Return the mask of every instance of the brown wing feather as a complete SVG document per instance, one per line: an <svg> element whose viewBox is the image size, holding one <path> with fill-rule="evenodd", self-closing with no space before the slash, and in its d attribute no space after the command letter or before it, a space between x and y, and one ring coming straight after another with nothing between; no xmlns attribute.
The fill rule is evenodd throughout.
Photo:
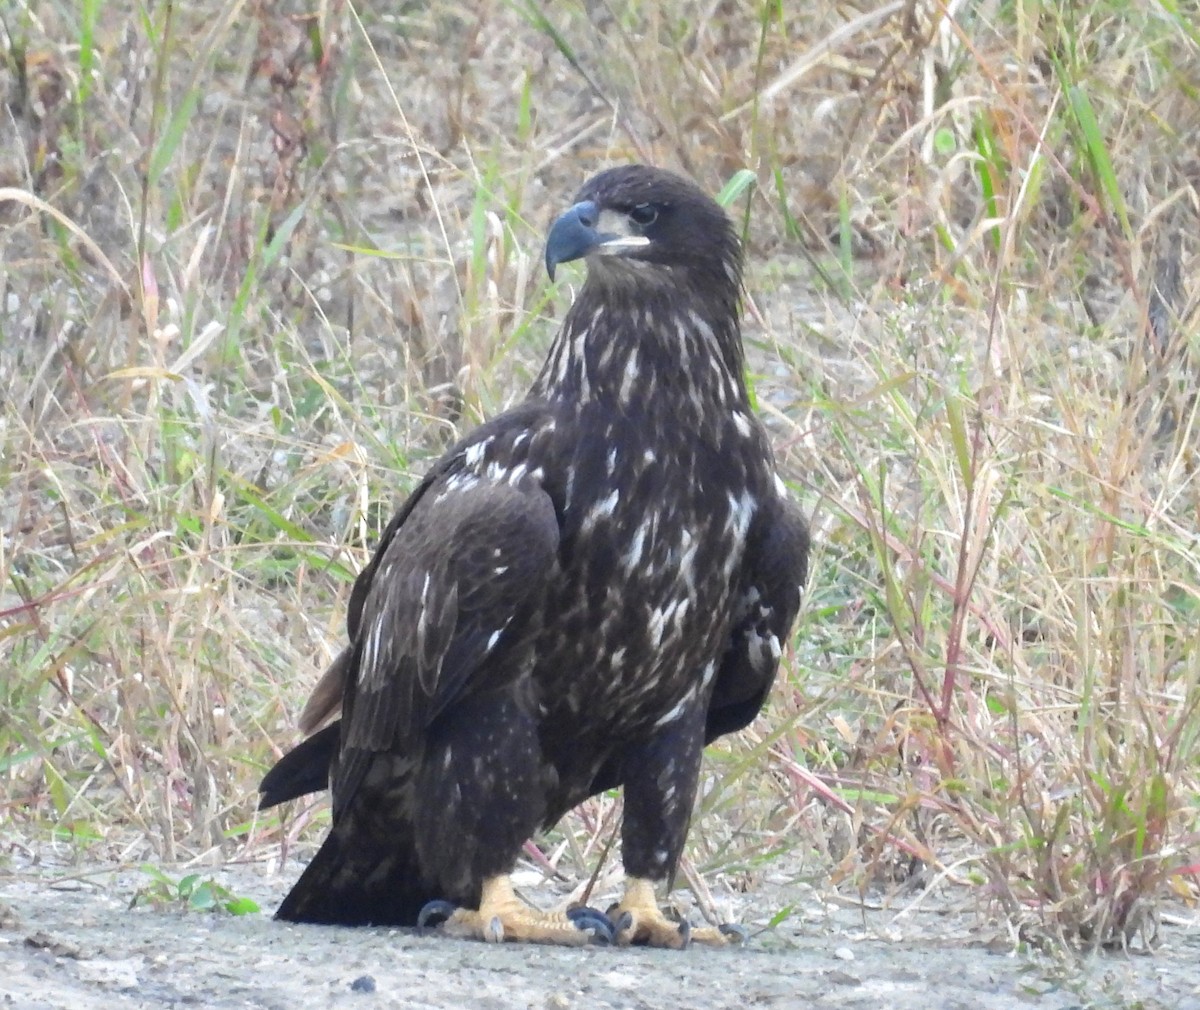
<svg viewBox="0 0 1200 1010"><path fill-rule="evenodd" d="M706 717L705 742L746 727L761 710L777 672L781 651L800 608L802 587L807 577L809 538L807 526L798 510L784 498L776 499L763 509L752 525L740 577L740 597L731 630L730 639L720 665Z"/></svg>
<svg viewBox="0 0 1200 1010"><path fill-rule="evenodd" d="M298 719L298 728L306 735L311 735L337 714L341 706L347 675L354 652L350 646L342 650L326 669L315 686Z"/></svg>
<svg viewBox="0 0 1200 1010"><path fill-rule="evenodd" d="M407 498L385 528L380 541L370 561L354 581L347 610L347 621L350 645L336 657L319 679L298 720L298 726L303 733L310 734L337 715L342 703L348 677L354 668L354 643L359 637L364 606L375 580L375 574L392 541L432 485L446 480L449 474L461 465L464 453L473 445L488 441L506 429L517 432L525 431L531 423L542 419L543 409L539 403L526 403L485 423L441 457Z"/></svg>
<svg viewBox="0 0 1200 1010"><path fill-rule="evenodd" d="M373 753L418 749L425 729L448 706L467 693L499 686L516 673L517 664L507 660L514 647L530 636L529 618L537 609L558 549L558 522L549 496L528 479L516 485L452 474L432 485L381 550L362 600L352 659L346 670L340 759L333 783L335 814L349 801Z"/></svg>

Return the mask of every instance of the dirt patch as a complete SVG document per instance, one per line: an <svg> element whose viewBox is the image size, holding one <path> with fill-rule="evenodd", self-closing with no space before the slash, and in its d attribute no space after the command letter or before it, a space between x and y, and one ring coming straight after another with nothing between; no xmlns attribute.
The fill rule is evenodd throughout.
<svg viewBox="0 0 1200 1010"><path fill-rule="evenodd" d="M921 907L904 914L826 902L807 887L792 885L795 914L773 930L759 932L744 949L669 952L591 947L579 951L514 945L496 947L407 931L284 926L268 915L296 874L292 865L276 875L259 866L230 866L204 872L238 895L255 899L265 912L241 917L130 906L131 898L148 880L139 872L74 867L69 875L39 869L0 878L0 995L4 1005L22 1010L187 1007L293 1010L298 1007L511 1008L646 1008L888 1008L892 1010L1120 1007L1180 1010L1200 1007L1200 919L1181 917L1163 925L1160 948L1151 956L1117 954L1065 961L1013 950L976 932L971 914ZM744 922L751 925L763 903L752 894L739 897ZM769 904L780 908L780 893L772 893Z"/></svg>

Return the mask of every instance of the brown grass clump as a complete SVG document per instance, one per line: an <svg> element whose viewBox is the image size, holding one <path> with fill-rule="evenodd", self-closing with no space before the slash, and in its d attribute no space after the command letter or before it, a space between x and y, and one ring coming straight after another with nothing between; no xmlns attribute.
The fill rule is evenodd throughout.
<svg viewBox="0 0 1200 1010"><path fill-rule="evenodd" d="M0 770L9 844L58 839L123 860L230 856L297 839L308 822L254 816L254 784L292 735L292 716L341 638L346 592L395 502L452 435L517 396L540 359L562 303L539 271L542 228L582 178L607 162L643 159L689 171L744 214L750 255L748 328L759 396L796 492L814 512L818 556L786 677L756 731L716 752L690 859L702 875L753 878L766 862L866 889L939 879L974 888L1027 934L1100 945L1150 935L1164 899L1194 900L1200 648L1196 377L1200 161L1196 26L1167 6L883 3L873 6L529 4L326 6L226 2L140 7L93 0L14 8L3 21L5 114L0 118L0 382ZM588 872L614 818L604 797L566 825L547 853Z"/></svg>

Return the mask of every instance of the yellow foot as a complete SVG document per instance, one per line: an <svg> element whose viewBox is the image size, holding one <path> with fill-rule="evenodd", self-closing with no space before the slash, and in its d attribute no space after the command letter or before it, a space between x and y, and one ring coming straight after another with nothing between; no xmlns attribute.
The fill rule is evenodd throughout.
<svg viewBox="0 0 1200 1010"><path fill-rule="evenodd" d="M476 910L455 907L446 902L437 901L427 904L418 918L418 926L425 926L433 920L444 918L441 929L447 935L498 943L506 940L574 946L583 946L594 940L600 943L610 943L613 936L612 925L603 914L587 908L573 909L564 913L547 913L534 908L517 897L508 876L498 876L485 881L482 887L480 908Z"/></svg>
<svg viewBox="0 0 1200 1010"><path fill-rule="evenodd" d="M660 909L656 901L653 882L645 878L627 877L624 894L619 904L610 909L608 914L616 931L615 942L620 945L636 944L682 950L694 942L717 947L746 941L746 933L741 927L728 925L692 929L687 922L678 922L668 918Z"/></svg>

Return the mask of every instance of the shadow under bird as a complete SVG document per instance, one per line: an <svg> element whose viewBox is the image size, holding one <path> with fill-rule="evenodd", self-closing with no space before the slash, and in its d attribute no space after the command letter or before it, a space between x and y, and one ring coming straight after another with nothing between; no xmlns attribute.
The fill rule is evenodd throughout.
<svg viewBox="0 0 1200 1010"><path fill-rule="evenodd" d="M451 935L578 945L594 939L679 948L693 941L723 944L729 929L680 925L659 910L655 888L672 878L684 847L705 743L746 726L763 706L800 604L809 544L806 523L785 494L765 432L748 403L739 319L743 252L725 211L691 182L667 171L631 164L593 176L548 233L546 267L585 258L588 274L525 401L478 427L439 459L392 520L351 594L348 645L322 677L300 721L309 737L281 759L260 784L262 808L323 788L332 790L332 829L276 914L293 922L413 926L438 920ZM509 878L525 842L586 798L622 786L624 895L607 914L585 908L555 914L532 908L515 893Z"/></svg>

